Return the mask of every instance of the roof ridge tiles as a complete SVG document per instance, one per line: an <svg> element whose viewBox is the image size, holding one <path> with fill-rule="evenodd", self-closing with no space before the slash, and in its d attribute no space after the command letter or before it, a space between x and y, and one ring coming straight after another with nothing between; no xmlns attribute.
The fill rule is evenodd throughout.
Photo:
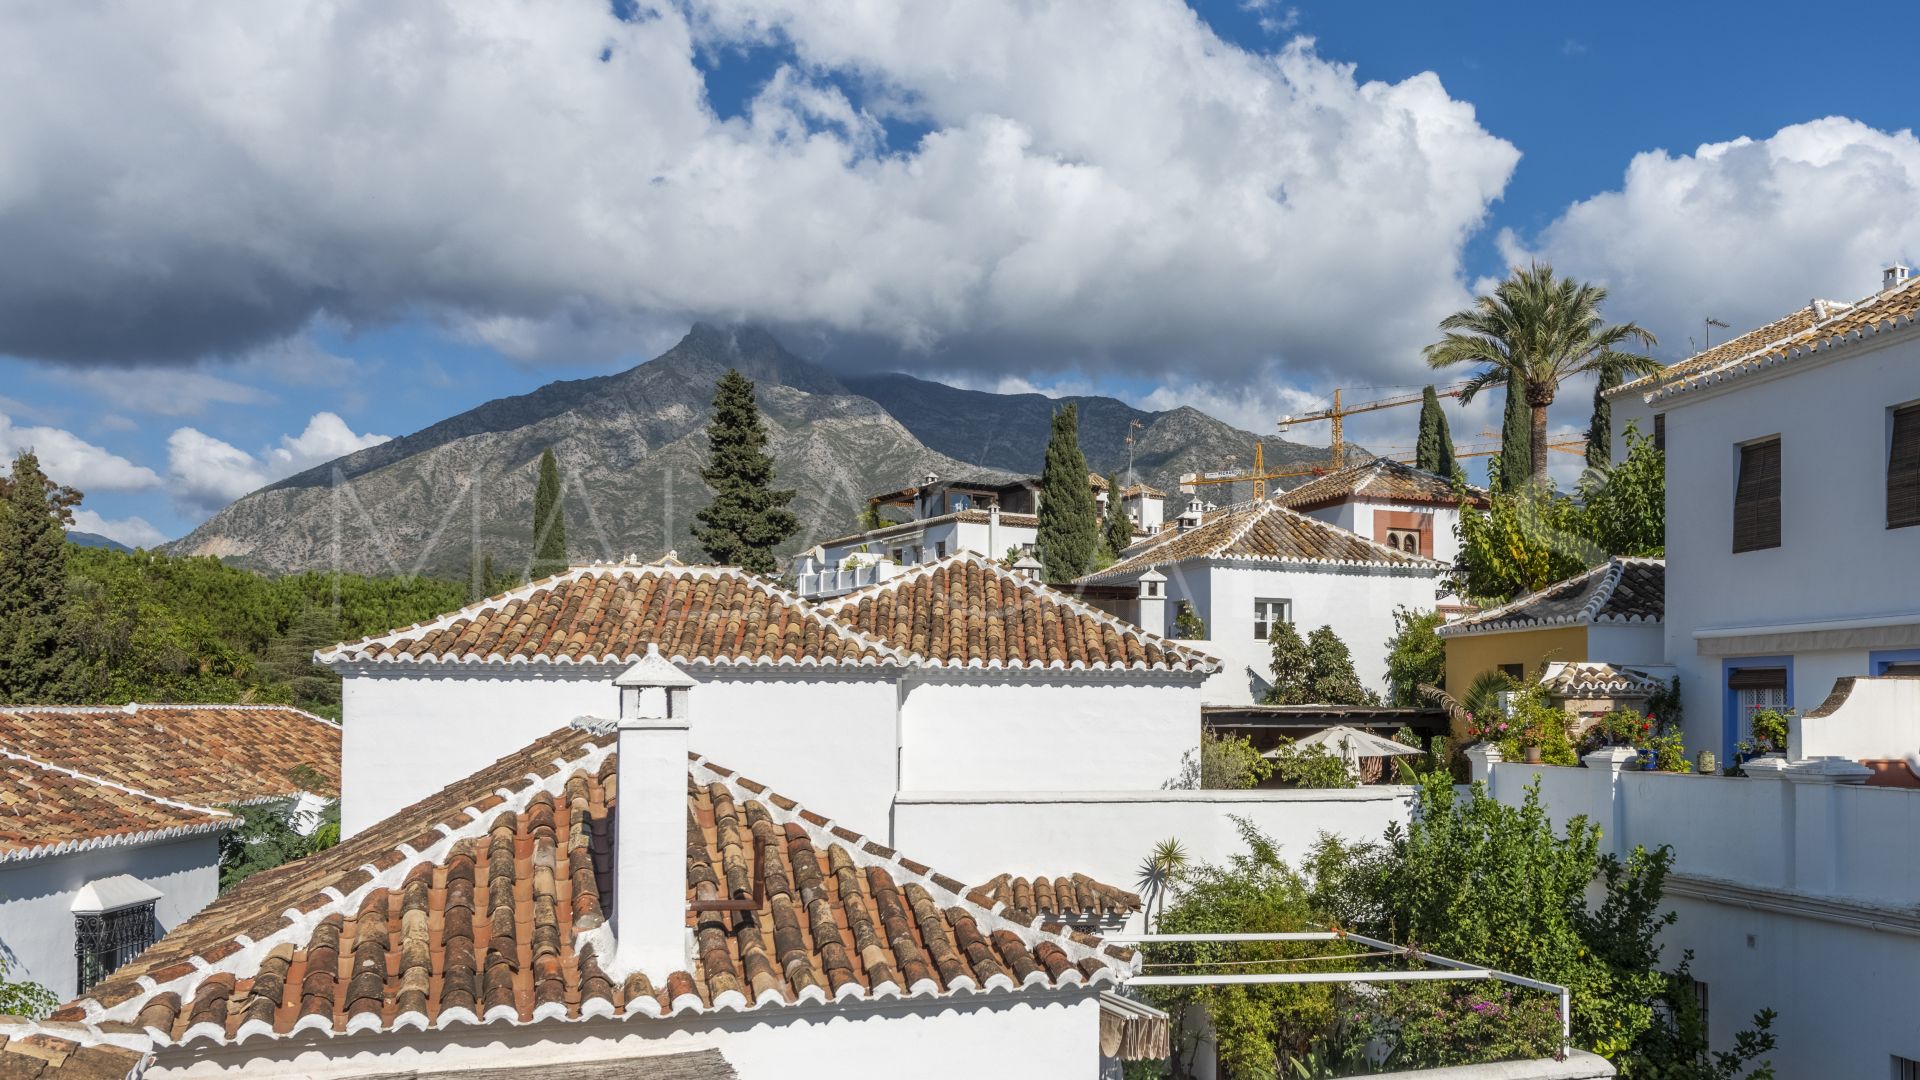
<svg viewBox="0 0 1920 1080"><path fill-rule="evenodd" d="M1495 607L1440 626L1437 631L1443 638L1476 632L1583 623L1647 624L1662 621L1663 614L1608 616L1600 614L1612 601L1630 567L1664 567L1665 559L1650 557L1610 556L1607 561ZM1577 611L1551 616L1520 616L1528 607L1569 594L1576 595L1590 585L1593 591Z"/></svg>

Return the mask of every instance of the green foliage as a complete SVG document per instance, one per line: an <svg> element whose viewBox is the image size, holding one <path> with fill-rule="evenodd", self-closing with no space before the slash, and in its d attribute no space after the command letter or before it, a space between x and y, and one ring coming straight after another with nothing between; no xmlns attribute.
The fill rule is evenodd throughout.
<svg viewBox="0 0 1920 1080"><path fill-rule="evenodd" d="M1514 690L1509 702L1510 716L1506 718L1504 730L1490 737L1500 746L1504 759L1521 761L1528 746L1540 747L1542 764L1573 766L1579 765L1578 753L1567 731L1568 715L1551 704L1545 691L1537 682Z"/></svg>
<svg viewBox="0 0 1920 1080"><path fill-rule="evenodd" d="M1497 802L1477 783L1464 798L1457 796L1450 777L1436 773L1422 781L1416 810L1407 826L1391 825L1382 843L1350 845L1325 837L1313 855L1316 903L1342 925L1423 947L1438 954L1568 986L1572 992L1575 1042L1607 1057L1623 1053L1653 1024L1651 1003L1664 984L1655 937L1675 917L1658 911L1671 851L1636 849L1624 860L1598 855L1599 827L1576 816L1556 835L1534 783L1519 808ZM1602 899L1597 907L1588 902L1588 890L1597 882Z"/></svg>
<svg viewBox="0 0 1920 1080"><path fill-rule="evenodd" d="M1110 559L1116 561L1124 550L1133 543L1133 526L1125 511L1117 474L1108 474L1108 496L1103 535L1103 544L1105 552Z"/></svg>
<svg viewBox="0 0 1920 1080"><path fill-rule="evenodd" d="M518 574L497 568L492 554L488 552L479 555L470 565L468 598L470 602L477 602L503 593L521 584L522 580Z"/></svg>
<svg viewBox="0 0 1920 1080"><path fill-rule="evenodd" d="M1423 391L1416 447L1416 468L1451 479L1462 475L1456 458L1449 425L1433 385L1427 385Z"/></svg>
<svg viewBox="0 0 1920 1080"><path fill-rule="evenodd" d="M1178 874L1188 865L1189 857L1184 847L1177 838L1170 837L1159 842L1142 862L1137 881L1148 912L1164 913L1166 895L1171 889Z"/></svg>
<svg viewBox="0 0 1920 1080"><path fill-rule="evenodd" d="M7 980L6 976L9 966L4 956L0 954L0 1016L10 1016L31 1019L41 1019L51 1014L60 1003L58 998L50 989L36 982Z"/></svg>
<svg viewBox="0 0 1920 1080"><path fill-rule="evenodd" d="M1508 492L1525 487L1532 474L1531 413L1526 406L1524 377L1513 371L1507 377L1503 417L1501 450L1494 460L1498 466L1497 472L1490 473L1495 491Z"/></svg>
<svg viewBox="0 0 1920 1080"><path fill-rule="evenodd" d="M1581 480L1580 491L1584 504L1583 531L1600 551L1612 555L1658 557L1665 552L1665 485L1664 452L1656 448L1651 437L1640 435L1635 424L1630 422L1623 438L1629 447L1626 459L1612 468L1590 470Z"/></svg>
<svg viewBox="0 0 1920 1080"><path fill-rule="evenodd" d="M788 507L796 492L771 487L775 478L774 458L767 450L769 436L754 397L754 384L737 370L729 369L717 382L712 415L707 427L708 457L700 475L714 497L711 503L697 512L693 533L710 559L719 564L739 566L753 573L770 574L776 570L775 548L799 528L798 518Z"/></svg>
<svg viewBox="0 0 1920 1080"><path fill-rule="evenodd" d="M1387 642L1387 675L1389 704L1396 707L1415 707L1423 702L1418 688L1422 683L1441 687L1444 676L1444 647L1436 628L1444 623L1444 617L1437 610L1415 611L1402 606L1394 612L1395 632Z"/></svg>
<svg viewBox="0 0 1920 1080"><path fill-rule="evenodd" d="M1524 487L1519 490L1491 495L1489 509L1482 511L1463 506L1456 526L1461 546L1445 587L1462 595L1497 605L1584 571L1603 557L1585 535L1585 516L1581 507L1545 488Z"/></svg>
<svg viewBox="0 0 1920 1080"><path fill-rule="evenodd" d="M1378 695L1362 686L1355 671L1349 648L1328 625L1323 625L1310 633L1306 642L1310 680L1311 702L1316 704L1349 705L1378 704Z"/></svg>
<svg viewBox="0 0 1920 1080"><path fill-rule="evenodd" d="M1611 464L1612 422L1610 403L1606 396L1607 392L1625 382L1626 373L1614 365L1605 365L1598 370L1594 392L1590 422L1587 432L1586 462L1590 468L1605 469Z"/></svg>
<svg viewBox="0 0 1920 1080"><path fill-rule="evenodd" d="M1617 708L1595 720L1582 735L1582 748L1589 750L1604 747L1620 747L1637 748L1645 746L1654 731L1655 724L1651 715L1630 708Z"/></svg>
<svg viewBox="0 0 1920 1080"><path fill-rule="evenodd" d="M301 835L295 830L289 805L273 803L227 808L242 819L240 824L222 835L220 846L220 891L225 892L252 874L279 866L337 843L339 834L338 801L329 806L323 821L310 837Z"/></svg>
<svg viewBox="0 0 1920 1080"><path fill-rule="evenodd" d="M1791 714L1774 709L1758 709L1751 714L1749 724L1750 737L1738 743L1737 747L1742 758L1772 753L1783 753L1787 752L1791 723Z"/></svg>
<svg viewBox="0 0 1920 1080"><path fill-rule="evenodd" d="M1296 788L1341 789L1357 787L1357 782L1341 756L1323 745L1300 747L1293 740L1283 738L1276 748L1272 762L1273 774L1282 781Z"/></svg>
<svg viewBox="0 0 1920 1080"><path fill-rule="evenodd" d="M1077 405L1069 404L1053 414L1051 435L1045 453L1038 512L1037 545L1045 580L1056 583L1070 582L1090 571L1100 544L1100 530L1086 462L1078 439Z"/></svg>
<svg viewBox="0 0 1920 1080"><path fill-rule="evenodd" d="M1599 310L1607 295L1606 289L1555 275L1550 266L1538 263L1516 269L1489 294L1477 297L1474 306L1446 317L1440 324L1444 337L1424 350L1426 358L1435 369L1464 364L1479 366L1460 398L1467 403L1480 391L1499 383L1508 386L1508 425L1504 433L1500 473L1506 490L1546 487L1546 416L1564 379L1589 372L1614 371L1617 375L1650 373L1659 366L1650 357L1621 351L1625 344L1655 345L1654 336L1634 323L1608 325ZM1523 400L1528 414L1525 431L1518 430L1515 399ZM1527 448L1524 460L1519 449L1523 441Z"/></svg>
<svg viewBox="0 0 1920 1080"><path fill-rule="evenodd" d="M534 505L533 536L533 555L530 574L531 579L538 580L561 573L568 569L565 515L562 486L556 458L550 448L543 452L538 464L538 477Z"/></svg>
<svg viewBox="0 0 1920 1080"><path fill-rule="evenodd" d="M1655 1014L1655 1021L1631 1050L1614 1061L1620 1076L1634 1080L1773 1080L1775 1074L1770 1064L1758 1059L1775 1049L1777 1040L1770 1028L1777 1015L1772 1009L1763 1009L1753 1017L1753 1028L1736 1033L1733 1050L1710 1053L1707 1020L1690 973L1691 952L1687 952L1679 969L1668 975Z"/></svg>
<svg viewBox="0 0 1920 1080"><path fill-rule="evenodd" d="M1273 705L1297 705L1314 703L1312 696L1313 680L1310 657L1306 644L1295 627L1289 621L1279 620L1270 629L1269 638L1272 680L1264 702Z"/></svg>
<svg viewBox="0 0 1920 1080"><path fill-rule="evenodd" d="M1362 1022L1350 1024L1344 1041L1356 1049L1376 1040L1391 1048L1380 1068L1410 1071L1513 1060L1535 1060L1553 1056L1559 1050L1561 1031L1557 1000L1547 994L1497 983L1471 984L1443 982L1387 984L1373 1008L1357 1015Z"/></svg>
<svg viewBox="0 0 1920 1080"><path fill-rule="evenodd" d="M1185 763L1184 776L1179 786L1219 790L1253 789L1273 775L1274 764L1263 756L1247 736L1219 735L1209 728L1203 728L1196 762L1190 751Z"/></svg>
<svg viewBox="0 0 1920 1080"><path fill-rule="evenodd" d="M0 511L0 658L0 703L52 702L70 699L78 692L84 672L83 658L75 646L67 590L67 545L61 519L74 503L62 503L59 493L42 472L33 452L21 452L13 461Z"/></svg>
<svg viewBox="0 0 1920 1080"><path fill-rule="evenodd" d="M1205 639L1207 633L1205 623L1197 614L1189 603L1181 601L1173 625L1173 636L1177 639L1190 640Z"/></svg>

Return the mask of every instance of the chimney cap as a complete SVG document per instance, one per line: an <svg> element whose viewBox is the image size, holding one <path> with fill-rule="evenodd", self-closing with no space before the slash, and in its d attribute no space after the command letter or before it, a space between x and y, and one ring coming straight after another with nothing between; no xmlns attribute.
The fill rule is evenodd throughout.
<svg viewBox="0 0 1920 1080"><path fill-rule="evenodd" d="M621 687L646 687L691 688L698 683L662 656L656 643L649 643L646 655L613 680L614 685Z"/></svg>
<svg viewBox="0 0 1920 1080"><path fill-rule="evenodd" d="M1883 268L1883 289L1890 289L1907 281L1911 272L1909 267L1895 260Z"/></svg>

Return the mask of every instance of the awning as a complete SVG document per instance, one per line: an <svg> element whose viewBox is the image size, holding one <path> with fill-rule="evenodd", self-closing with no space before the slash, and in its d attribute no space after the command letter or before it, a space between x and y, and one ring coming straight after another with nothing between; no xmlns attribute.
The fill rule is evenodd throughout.
<svg viewBox="0 0 1920 1080"><path fill-rule="evenodd" d="M1817 651L1903 648L1920 647L1920 612L1866 618L1742 627L1708 628L1694 631L1697 655L1711 657L1783 655Z"/></svg>
<svg viewBox="0 0 1920 1080"><path fill-rule="evenodd" d="M78 914L99 914L156 901L163 896L159 891L131 875L121 874L91 881L78 892L70 907L71 912Z"/></svg>
<svg viewBox="0 0 1920 1080"><path fill-rule="evenodd" d="M1125 1061L1148 1060L1166 1060L1170 1055L1169 1018L1167 1013L1117 993L1107 991L1100 993L1100 1053L1104 1057Z"/></svg>

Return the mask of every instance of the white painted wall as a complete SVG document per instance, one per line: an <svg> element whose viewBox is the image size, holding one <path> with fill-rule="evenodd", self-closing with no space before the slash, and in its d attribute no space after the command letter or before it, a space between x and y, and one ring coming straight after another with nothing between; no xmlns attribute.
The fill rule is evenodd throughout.
<svg viewBox="0 0 1920 1080"><path fill-rule="evenodd" d="M545 665L464 668L395 665L372 674L349 674L344 684L342 831L349 836L582 716L617 717L619 699L612 682L622 667L564 668ZM692 750L858 828L884 836L896 769L896 689L892 678L870 673L859 676L778 676L689 668L698 683L690 695Z"/></svg>
<svg viewBox="0 0 1920 1080"><path fill-rule="evenodd" d="M1844 700L1824 715L1802 717L1789 731L1789 751L1791 758L1840 757L1852 760L1900 760L1920 751L1920 678L1890 677L1856 677L1846 691Z"/></svg>
<svg viewBox="0 0 1920 1080"><path fill-rule="evenodd" d="M966 521L944 521L902 531L880 539L827 545L823 549L827 566L835 566L847 555L865 549L874 555L889 556L896 551L902 552L902 566L937 560L942 544L947 555L968 551L995 559L1002 558L1010 547L1028 547L1036 542L1037 531L1034 527Z"/></svg>
<svg viewBox="0 0 1920 1080"><path fill-rule="evenodd" d="M1078 871L1114 885L1136 890L1139 867L1159 840L1177 838L1194 861L1218 862L1244 849L1233 817L1245 818L1278 843L1283 859L1301 861L1323 831L1348 840L1379 840L1390 823L1407 821L1413 789L1375 784L1357 789L1224 791L1196 790L1068 792L1046 790L1015 793L903 792L896 801L894 845L902 853L972 885L1006 872L1046 875Z"/></svg>
<svg viewBox="0 0 1920 1080"><path fill-rule="evenodd" d="M283 1040L257 1039L232 1049L160 1052L147 1077L336 1078L421 1071L519 1068L529 1077L561 1063L635 1059L634 1076L646 1076L645 1056L718 1049L742 1080L833 1080L888 1071L922 1080L976 1080L983 1076L1009 1075L1091 1080L1099 1076L1098 1003L1094 993L1021 991L982 996L962 995L940 1000L759 1009L706 1018L605 1020L454 1028L448 1031Z"/></svg>
<svg viewBox="0 0 1920 1080"><path fill-rule="evenodd" d="M901 710L901 790L991 791L1157 789L1179 776L1184 755L1197 751L1200 738L1200 678L1171 683L1165 673L1154 679L1045 676L942 674L930 672L904 682Z"/></svg>
<svg viewBox="0 0 1920 1080"><path fill-rule="evenodd" d="M1920 922L1912 905L1920 890L1920 862L1910 857L1908 840L1920 826L1920 791L1791 779L1710 777L1510 764L1493 765L1490 788L1501 801L1518 805L1530 780L1540 778L1544 804L1557 825L1580 813L1601 824L1603 851L1671 845L1675 857L1665 905L1680 915L1663 937L1666 961L1677 964L1684 950L1694 950L1693 974L1709 983L1710 1036L1715 1049L1725 1049L1759 1008L1777 1009L1780 1049L1772 1056L1781 1077L1886 1076L1894 1053L1920 1061L1920 1028L1910 1004L1920 996Z"/></svg>
<svg viewBox="0 0 1920 1080"><path fill-rule="evenodd" d="M1385 695L1386 644L1394 632L1393 613L1398 606L1429 610L1436 604L1440 569L1412 571L1345 567L1308 568L1296 565L1191 561L1159 569L1167 575L1170 612L1177 611L1180 601L1189 602L1207 623L1209 652L1227 664L1227 673L1250 674L1247 697L1230 700L1207 699L1207 705L1251 704L1271 680L1271 648L1252 632L1255 598L1278 598L1292 600L1293 620L1303 637L1321 625L1330 625L1349 647L1361 683ZM1208 684L1232 690L1242 683L1222 680Z"/></svg>
<svg viewBox="0 0 1920 1080"><path fill-rule="evenodd" d="M1664 664L1665 644L1664 626L1660 624L1612 624L1596 623L1588 627L1588 660L1623 665L1642 665L1659 666Z"/></svg>
<svg viewBox="0 0 1920 1080"><path fill-rule="evenodd" d="M1746 376L1718 390L1690 391L1654 406L1666 412L1667 524L1666 644L1669 662L1681 669L1689 750L1720 750L1724 708L1722 659L1698 655L1696 630L1894 616L1920 623L1920 576L1902 570L1920 563L1920 528L1885 529L1884 502L1890 407L1920 399L1920 335L1902 329L1837 349L1827 363L1798 361L1784 374ZM1739 443L1782 434L1782 547L1733 555L1731 520ZM1794 707L1805 711L1821 702L1839 674L1867 674L1867 650L1826 650L1793 658ZM1616 404L1616 427L1627 409Z"/></svg>
<svg viewBox="0 0 1920 1080"><path fill-rule="evenodd" d="M147 845L107 847L64 855L0 863L0 954L8 961L8 980L37 982L51 989L62 1002L76 996L75 922L71 907L77 893L91 881L122 874L131 875L162 894L155 904L155 917L163 933L210 904L219 891L218 834L207 834Z"/></svg>

